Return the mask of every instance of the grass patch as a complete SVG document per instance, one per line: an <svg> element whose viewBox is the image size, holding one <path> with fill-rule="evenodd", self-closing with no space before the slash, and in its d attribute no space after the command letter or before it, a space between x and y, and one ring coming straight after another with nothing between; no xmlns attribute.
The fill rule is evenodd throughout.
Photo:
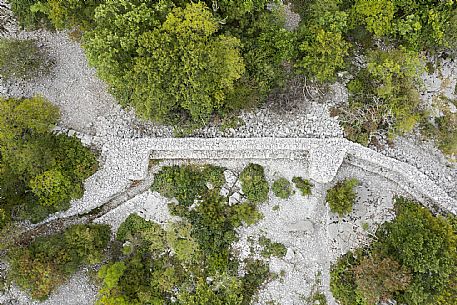
<svg viewBox="0 0 457 305"><path fill-rule="evenodd" d="M286 199L290 197L292 193L292 190L290 182L286 179L281 177L282 178L276 179L272 185L272 190L275 195L276 196L282 199Z"/></svg>

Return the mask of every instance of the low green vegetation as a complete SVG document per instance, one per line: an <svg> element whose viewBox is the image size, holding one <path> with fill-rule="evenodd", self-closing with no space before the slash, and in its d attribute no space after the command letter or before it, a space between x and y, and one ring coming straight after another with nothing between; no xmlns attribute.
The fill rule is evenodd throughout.
<svg viewBox="0 0 457 305"><path fill-rule="evenodd" d="M457 154L457 114L452 112L448 109L443 109L443 116L435 118L431 122L427 121L422 124L422 130L425 135L429 137L434 139L438 147L446 154L450 155ZM457 105L457 101L453 101L454 105Z"/></svg>
<svg viewBox="0 0 457 305"><path fill-rule="evenodd" d="M0 77L7 79L17 79L28 80L38 76L48 73L51 67L51 63L44 51L37 46L36 41L30 40L24 40L0 38Z"/></svg>
<svg viewBox="0 0 457 305"><path fill-rule="evenodd" d="M47 101L39 97L27 99L0 99L0 227L10 222L14 215L15 219L29 219L34 222L42 220L50 213L68 208L70 200L81 197L83 193L83 181L95 172L97 165L96 157L89 149L84 147L77 138L64 135L57 135L51 132L60 116L57 108Z"/></svg>
<svg viewBox="0 0 457 305"><path fill-rule="evenodd" d="M242 190L245 195L249 201L255 204L264 202L268 199L269 185L266 180L263 167L260 165L251 163L243 169L243 170L240 174L239 178L241 182Z"/></svg>
<svg viewBox="0 0 457 305"><path fill-rule="evenodd" d="M168 203L173 216L179 216L180 220L162 225L147 221L136 215L131 214L119 229L116 238L122 247L122 254L115 256L112 261L102 267L99 274L103 286L97 304L221 304L249 304L258 289L270 276L268 267L260 261L251 260L245 261L247 273L241 278L238 274L239 262L231 251L231 245L237 238L236 228L244 223L254 224L261 216L254 204L250 202L233 205L228 205L228 198L220 195L220 188L224 182L223 169L219 167L185 165L179 166L163 167L157 174L152 189L171 199L175 198L178 202Z"/></svg>
<svg viewBox="0 0 457 305"><path fill-rule="evenodd" d="M110 228L106 225L75 225L58 234L43 237L39 237L33 241L27 246L23 246L10 249L8 255L11 268L9 274L12 281L30 293L32 297L41 300L45 299L52 291L63 283L84 264L93 264L100 263L104 256L103 252L109 241L110 237Z"/></svg>
<svg viewBox="0 0 457 305"><path fill-rule="evenodd" d="M311 191L313 186L314 186L309 180L301 178L302 177L293 177L292 181L295 185L296 188L301 191L302 196L307 196L311 195L312 191Z"/></svg>
<svg viewBox="0 0 457 305"><path fill-rule="evenodd" d="M187 166L176 166L164 167L161 170L155 177L152 189L169 198L175 198L179 201L181 205L188 207L192 205L196 199L200 199L200 196L209 190L207 186L207 182L210 182L213 187L220 188L225 182L224 174L223 173L224 169L219 167L207 166L200 167L191 165Z"/></svg>
<svg viewBox="0 0 457 305"><path fill-rule="evenodd" d="M277 258L282 258L286 255L287 251L287 248L282 244L277 242L273 242L268 238L262 235L259 239L259 245L262 246L261 255L265 258L269 258L272 256L279 257Z"/></svg>
<svg viewBox="0 0 457 305"><path fill-rule="evenodd" d="M333 187L327 191L326 200L329 205L330 209L333 213L337 213L341 217L351 212L356 199L356 193L354 189L359 183L357 179L346 179L340 182L339 182Z"/></svg>
<svg viewBox="0 0 457 305"><path fill-rule="evenodd" d="M451 305L455 304L455 296L457 292L457 229L455 217L434 216L429 210L412 201L402 198L398 198L395 203L396 217L393 221L384 224L376 231L376 238L370 247L347 253L333 267L331 273L331 289L334 296L342 305L373 305L384 300L394 300L400 304L415 304L426 305L430 304Z"/></svg>
<svg viewBox="0 0 457 305"><path fill-rule="evenodd" d="M282 199L286 199L290 197L293 191L290 182L285 178L281 177L274 181L272 185L272 190L275 195L276 196Z"/></svg>

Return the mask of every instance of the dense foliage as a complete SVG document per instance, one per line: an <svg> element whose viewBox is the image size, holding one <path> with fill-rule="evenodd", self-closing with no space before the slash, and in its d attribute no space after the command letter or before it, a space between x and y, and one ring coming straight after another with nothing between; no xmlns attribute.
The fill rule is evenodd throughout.
<svg viewBox="0 0 457 305"><path fill-rule="evenodd" d="M223 170L219 167L186 165L182 166L164 167L156 176L153 188L163 195L178 200L169 204L172 215L180 217L178 221L161 225L147 221L136 215L131 214L118 230L117 238L122 244L122 255L102 268L99 273L103 283L98 304L235 304L248 304L258 288L269 276L268 267L259 261L245 261L247 274L241 278L238 274L238 262L231 252L230 246L237 238L235 229L244 223L253 224L261 215L252 203L242 203L229 206L227 197L219 195L220 189L224 182Z"/></svg>
<svg viewBox="0 0 457 305"><path fill-rule="evenodd" d="M357 179L346 179L339 182L333 187L327 191L326 200L329 205L331 211L338 214L339 216L343 216L351 212L356 199L356 193L354 189L359 183Z"/></svg>
<svg viewBox="0 0 457 305"><path fill-rule="evenodd" d="M247 166L246 166L240 174L239 178L241 182L242 190L248 200L253 203L262 203L268 199L269 185L266 180L263 167L260 165L251 163Z"/></svg>
<svg viewBox="0 0 457 305"><path fill-rule="evenodd" d="M28 80L37 76L48 73L51 66L51 62L44 53L42 49L41 51L34 40L23 40L0 38L0 77L7 79L19 79Z"/></svg>
<svg viewBox="0 0 457 305"><path fill-rule="evenodd" d="M375 144L382 136L386 135L391 138L410 131L427 117L427 109L420 103L419 94L421 87L419 77L424 70L425 59L419 56L423 54L432 55L445 51L455 56L455 38L457 26L457 3L453 1L421 1L365 0L343 1L337 0L311 1L293 0L294 9L301 14L302 21L297 32L299 51L296 64L299 71L320 81L332 81L336 79L337 72L346 70L350 72L352 78L347 86L349 91L349 105L342 107L335 112L339 116L348 138L366 145ZM452 132L447 131L447 125L434 123L431 137L436 138L444 152L449 153L454 151L448 147L453 145Z"/></svg>
<svg viewBox="0 0 457 305"><path fill-rule="evenodd" d="M54 27L57 29L69 28L77 26L87 30L91 25L93 21L94 9L105 0L8 0L11 5L11 8L17 17L21 26L27 29L35 29L41 27Z"/></svg>
<svg viewBox="0 0 457 305"><path fill-rule="evenodd" d="M290 182L285 178L281 177L274 181L272 185L272 190L275 195L280 198L285 199L289 198L293 191Z"/></svg>
<svg viewBox="0 0 457 305"><path fill-rule="evenodd" d="M397 215L395 219L381 226L376 233L377 238L369 248L346 254L338 262L333 268L331 275L332 281L331 285L333 294L342 305L365 304L370 305L382 300L394 299L401 304L414 304L418 305L435 304L449 305L454 304L457 291L457 228L455 224L455 219L432 215L430 211L407 199L398 198L395 205Z"/></svg>
<svg viewBox="0 0 457 305"><path fill-rule="evenodd" d="M57 135L51 132L59 117L59 112L57 108L45 100L39 97L19 100L13 99L0 99L0 210L2 215L0 227L10 221L12 217L37 221L41 220L50 213L67 208L71 199L82 196L83 190L83 181L96 170L97 164L95 156L89 149L85 148L77 138L64 135Z"/></svg>
<svg viewBox="0 0 457 305"><path fill-rule="evenodd" d="M127 1L110 1L97 7L95 20L97 27L85 36L85 44L90 62L97 66L100 76L113 85L122 103L132 105L140 115L160 121L184 111L196 122L206 123L212 113L223 105L226 95L233 90L233 84L244 72L244 64L240 54L240 42L237 38L217 34L219 27L217 20L203 2L172 8L172 3L164 4L157 4L146 1L133 2ZM124 54L136 54L128 59Z"/></svg>
<svg viewBox="0 0 457 305"><path fill-rule="evenodd" d="M133 106L140 116L158 121L172 122L185 121L197 126L207 123L211 116L216 113L223 114L246 106L255 105L273 87L279 84L283 78L281 64L290 57L293 51L293 34L282 28L284 21L279 18L278 12L265 9L266 0L248 4L237 1L206 2L166 1L159 3L144 0L138 1L112 0L99 5L95 10L94 27L84 35L84 43L90 63L97 67L99 75L111 85L114 93L123 105Z"/></svg>
<svg viewBox="0 0 457 305"><path fill-rule="evenodd" d="M14 282L22 288L30 292L33 298L44 299L48 296L50 292L68 279L82 264L93 264L101 262L103 256L103 252L110 238L110 230L108 225L75 225L65 230L63 233L38 238L25 247L19 247L10 250L9 257L11 268L9 275Z"/></svg>

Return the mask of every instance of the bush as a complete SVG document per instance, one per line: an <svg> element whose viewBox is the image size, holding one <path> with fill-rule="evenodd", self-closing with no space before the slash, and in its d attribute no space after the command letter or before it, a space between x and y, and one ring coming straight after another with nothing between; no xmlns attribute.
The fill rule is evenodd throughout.
<svg viewBox="0 0 457 305"><path fill-rule="evenodd" d="M375 248L383 254L390 255L396 259L404 266L410 269L413 275L412 284L398 300L404 303L413 304L420 302L424 304L434 304L437 297L440 293L447 290L457 270L457 234L449 220L441 216L433 216L431 212L415 203L403 198L398 198L395 204L397 215L395 221L385 224L377 234L379 238L379 242L375 244Z"/></svg>
<svg viewBox="0 0 457 305"><path fill-rule="evenodd" d="M32 30L41 27L46 27L50 25L47 19L46 14L38 10L32 10L32 7L40 2L39 0L8 0L11 6L13 12L17 18L19 22L20 26L28 30Z"/></svg>
<svg viewBox="0 0 457 305"><path fill-rule="evenodd" d="M99 263L102 258L102 254L110 238L110 228L106 225L76 225L69 228L62 233L45 237L40 237L33 241L29 246L12 249L8 255L11 266L10 276L13 281L22 288L30 291L32 297L38 299L43 300L56 288L72 275L81 265Z"/></svg>
<svg viewBox="0 0 457 305"><path fill-rule="evenodd" d="M314 185L306 179L304 179L300 177L293 177L292 181L295 185L297 189L299 189L303 197L304 196L308 196L312 194L311 190Z"/></svg>
<svg viewBox="0 0 457 305"><path fill-rule="evenodd" d="M337 213L341 217L351 212L356 199L356 193L354 189L359 183L357 179L346 179L338 183L327 192L326 199L329 205L332 212Z"/></svg>
<svg viewBox="0 0 457 305"><path fill-rule="evenodd" d="M272 185L272 190L275 195L280 198L285 199L289 198L292 193L292 190L290 182L286 179L284 178L280 178L276 180L275 180L273 184Z"/></svg>
<svg viewBox="0 0 457 305"><path fill-rule="evenodd" d="M365 145L375 142L376 138L379 134L388 135L392 138L398 135L410 132L425 115L424 111L419 107L420 101L419 97L420 75L425 69L418 54L404 49L391 50L387 52L381 51L372 51L367 54L367 68L359 70L356 76L348 85L350 93L349 107L340 108L340 116L347 138Z"/></svg>
<svg viewBox="0 0 457 305"><path fill-rule="evenodd" d="M320 82L334 81L336 78L336 73L341 70L346 66L345 59L349 54L351 43L344 37L347 30L347 25L348 13L338 10L338 1L330 0L328 1L308 1L302 11L307 16L304 16L297 32L298 48L298 54L296 64L297 70L310 78L315 78Z"/></svg>
<svg viewBox="0 0 457 305"><path fill-rule="evenodd" d="M240 179L243 192L249 201L253 203L260 203L265 202L268 198L269 187L268 183L265 178L263 166L251 163L243 169L243 170L240 174Z"/></svg>
<svg viewBox="0 0 457 305"><path fill-rule="evenodd" d="M193 205L194 201L204 195L208 190L208 182L214 189L220 189L225 182L224 169L216 166L206 166L200 167L189 165L191 166L174 166L164 167L156 175L151 189L158 192L162 195L168 198L176 198L179 203L186 206Z"/></svg>
<svg viewBox="0 0 457 305"><path fill-rule="evenodd" d="M48 73L51 67L51 63L44 51L39 48L34 40L21 40L0 38L0 76L5 79L21 79L28 80L38 76Z"/></svg>
<svg viewBox="0 0 457 305"><path fill-rule="evenodd" d="M428 131L427 136L435 139L438 147L442 152L449 155L457 154L457 114L453 113L449 111L444 111L444 115L438 118L433 119L435 124L429 124L430 128Z"/></svg>
<svg viewBox="0 0 457 305"><path fill-rule="evenodd" d="M47 0L47 2L40 2L40 5L36 5L32 6L32 10L39 11L46 15L56 29L79 27L84 30L90 29L93 23L95 8L103 2L103 0L86 0L82 1L78 0Z"/></svg>
<svg viewBox="0 0 457 305"><path fill-rule="evenodd" d="M381 301L391 299L396 293L404 291L410 284L411 280L411 275L408 269L400 264L392 258L383 258L376 255L371 256L373 257L364 257L357 266L353 267L353 271L355 276L355 284L358 290L368 304L377 304Z"/></svg>

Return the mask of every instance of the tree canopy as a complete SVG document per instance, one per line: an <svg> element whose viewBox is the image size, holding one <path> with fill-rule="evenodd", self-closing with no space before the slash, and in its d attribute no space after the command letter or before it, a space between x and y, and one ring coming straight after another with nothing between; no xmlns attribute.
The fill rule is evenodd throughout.
<svg viewBox="0 0 457 305"><path fill-rule="evenodd" d="M45 217L52 212L67 208L71 199L80 197L83 192L83 181L94 172L97 166L95 155L76 138L51 133L60 116L58 108L39 96L28 99L0 99L0 208L6 216L0 226L10 221L13 213L19 219L31 219L37 221Z"/></svg>
<svg viewBox="0 0 457 305"><path fill-rule="evenodd" d="M368 249L361 249L346 254L333 266L331 274L331 284L333 295L343 305L367 305L376 304L380 301L392 299L402 304L433 305L431 304L454 305L457 292L457 232L455 224L455 216L444 217L439 215L435 216L427 209L412 201L402 198L398 198L395 203L396 217L393 221L383 224L376 232L376 239Z"/></svg>

